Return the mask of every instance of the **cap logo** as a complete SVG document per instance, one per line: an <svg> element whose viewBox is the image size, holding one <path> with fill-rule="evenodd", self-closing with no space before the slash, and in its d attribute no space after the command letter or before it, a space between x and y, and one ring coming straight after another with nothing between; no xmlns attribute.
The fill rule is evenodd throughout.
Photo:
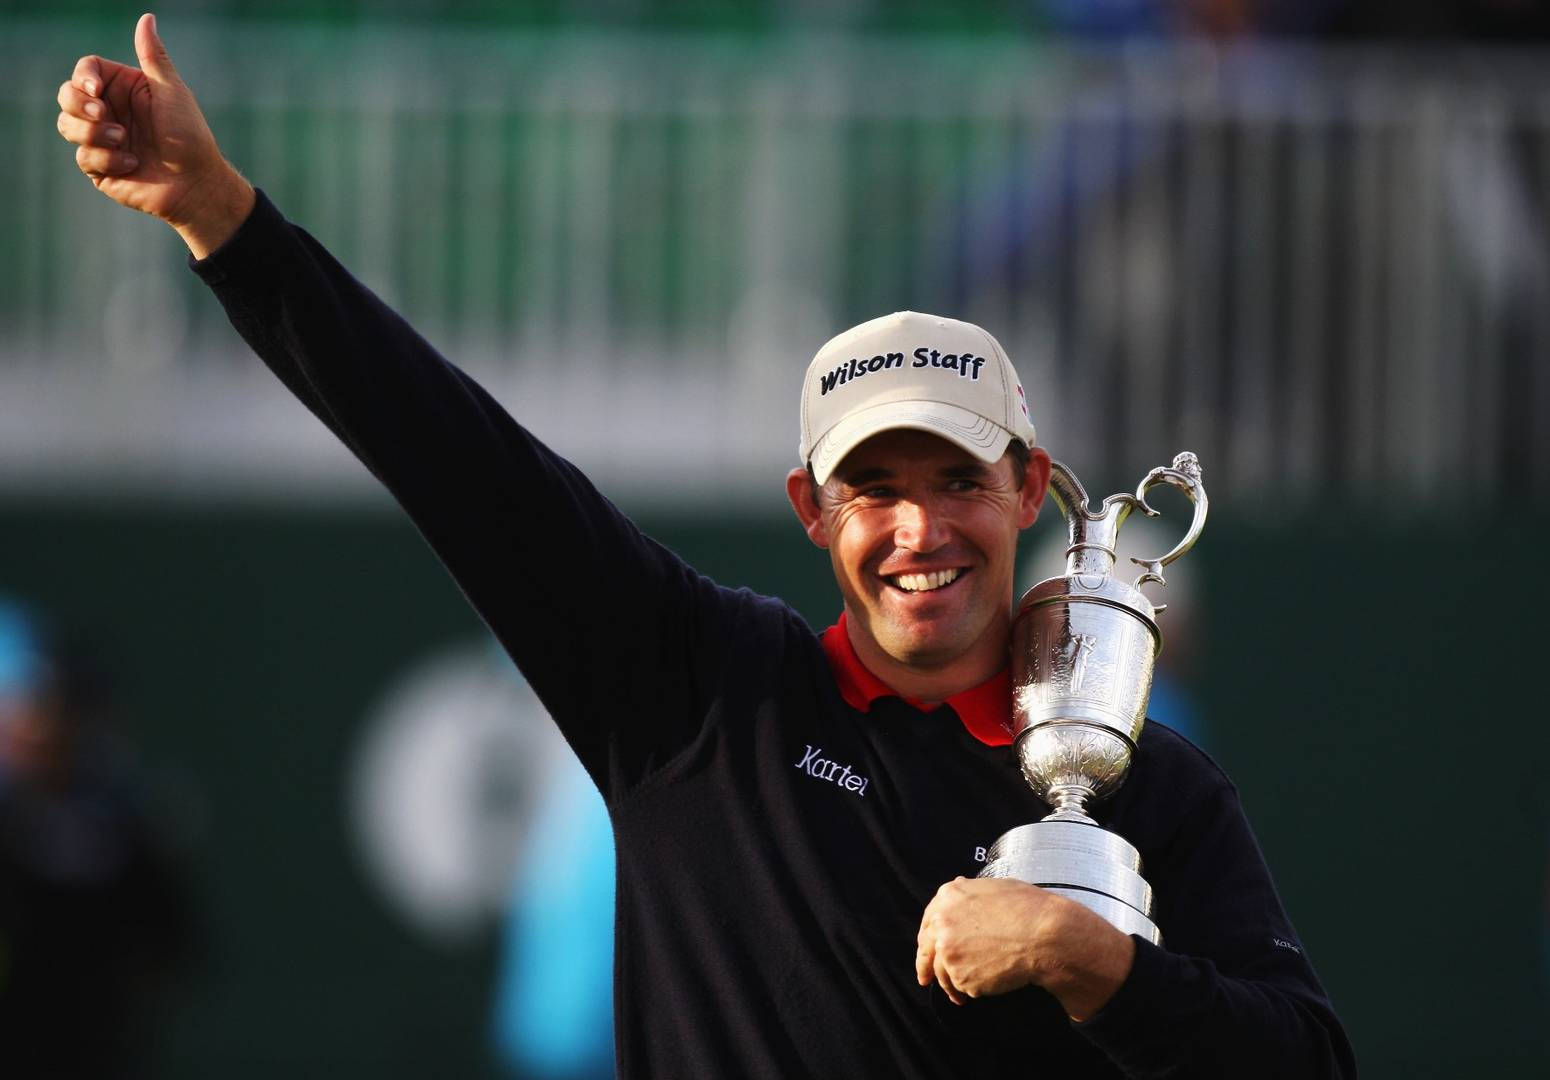
<svg viewBox="0 0 1550 1080"><path fill-rule="evenodd" d="M853 358L829 372L819 375L821 397L837 387L868 374L906 366L905 354L897 352L875 355L868 359ZM915 368L935 368L954 371L960 377L978 381L985 358L968 352L943 354L925 345L913 350L913 361L908 366Z"/></svg>

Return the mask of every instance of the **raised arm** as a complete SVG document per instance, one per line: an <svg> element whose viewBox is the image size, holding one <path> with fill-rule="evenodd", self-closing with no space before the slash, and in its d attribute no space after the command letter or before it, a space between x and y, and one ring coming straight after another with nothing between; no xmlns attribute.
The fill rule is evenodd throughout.
<svg viewBox="0 0 1550 1080"><path fill-rule="evenodd" d="M204 258L234 234L254 206L254 190L221 153L192 92L178 74L157 31L154 15L144 14L135 28L134 43L140 69L92 55L81 58L58 94L60 135L76 146L76 164L100 191L120 204L165 221L177 231L196 258Z"/></svg>
<svg viewBox="0 0 1550 1080"><path fill-rule="evenodd" d="M735 615L739 595L717 588L640 533L573 467L532 436L471 378L451 364L303 230L289 222L222 157L193 96L172 67L149 15L135 29L140 70L87 56L61 90L60 132L75 145L81 169L112 199L165 220L179 232L238 332L290 390L340 438L401 503L484 620L518 663L606 795L616 797L651 775L691 741L710 710L725 637L714 629ZM644 695L653 702L654 724L641 724L631 708Z"/></svg>

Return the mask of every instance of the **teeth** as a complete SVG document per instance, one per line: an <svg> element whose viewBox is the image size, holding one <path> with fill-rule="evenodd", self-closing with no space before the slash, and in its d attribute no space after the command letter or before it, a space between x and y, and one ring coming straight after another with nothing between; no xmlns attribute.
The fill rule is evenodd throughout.
<svg viewBox="0 0 1550 1080"><path fill-rule="evenodd" d="M935 590L953 582L962 573L958 568L924 573L909 573L897 575L893 579L896 586L905 591L915 592Z"/></svg>

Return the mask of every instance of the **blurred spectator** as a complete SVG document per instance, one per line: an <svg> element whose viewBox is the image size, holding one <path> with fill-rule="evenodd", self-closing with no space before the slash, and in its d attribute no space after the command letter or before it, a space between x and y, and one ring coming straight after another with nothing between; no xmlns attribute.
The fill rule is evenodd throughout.
<svg viewBox="0 0 1550 1080"><path fill-rule="evenodd" d="M189 951L189 910L181 881L146 815L127 753L105 726L108 705L102 674L86 654L47 635L28 612L0 598L0 1074L10 1079L145 1076L150 1026L159 991L185 966Z"/></svg>

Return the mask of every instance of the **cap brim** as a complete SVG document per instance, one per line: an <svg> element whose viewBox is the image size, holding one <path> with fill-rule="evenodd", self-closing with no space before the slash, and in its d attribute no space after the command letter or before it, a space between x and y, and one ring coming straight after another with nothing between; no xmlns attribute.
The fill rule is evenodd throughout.
<svg viewBox="0 0 1550 1080"><path fill-rule="evenodd" d="M923 431L943 437L986 463L993 463L1002 457L1009 441L1017 436L1000 425L972 411L938 401L922 400L904 400L880 403L847 416L827 432L814 447L809 463L819 484L825 483L835 468L851 450L870 437L885 431L902 429Z"/></svg>

